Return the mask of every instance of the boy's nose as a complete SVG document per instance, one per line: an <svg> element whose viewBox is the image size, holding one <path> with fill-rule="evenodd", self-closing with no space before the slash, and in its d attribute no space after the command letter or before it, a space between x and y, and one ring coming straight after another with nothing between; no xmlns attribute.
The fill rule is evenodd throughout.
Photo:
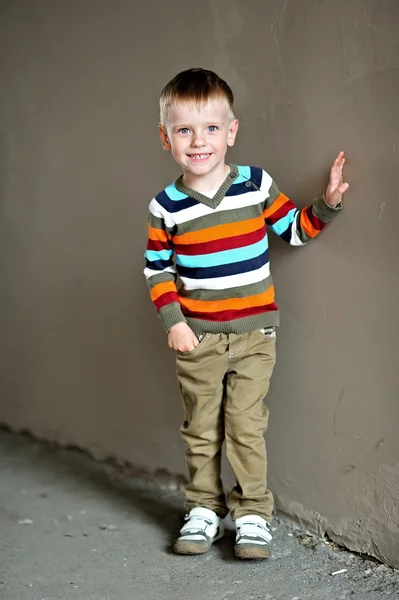
<svg viewBox="0 0 399 600"><path fill-rule="evenodd" d="M201 147L205 145L205 142L202 136L203 135L197 134L193 136L192 145L195 147Z"/></svg>

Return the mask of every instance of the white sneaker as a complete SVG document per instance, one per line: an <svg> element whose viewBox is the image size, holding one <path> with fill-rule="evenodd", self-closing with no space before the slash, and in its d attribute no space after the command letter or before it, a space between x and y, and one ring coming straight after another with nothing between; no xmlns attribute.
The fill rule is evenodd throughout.
<svg viewBox="0 0 399 600"><path fill-rule="evenodd" d="M246 515L235 520L237 532L234 551L237 558L246 559L265 559L271 557L270 545L272 538L270 531L270 524L263 518L258 515Z"/></svg>
<svg viewBox="0 0 399 600"><path fill-rule="evenodd" d="M201 554L207 552L210 548L212 543L224 536L224 524L222 519L213 511L204 507L194 507L185 517L186 522L180 531L180 535L174 545L174 551L178 554Z"/></svg>

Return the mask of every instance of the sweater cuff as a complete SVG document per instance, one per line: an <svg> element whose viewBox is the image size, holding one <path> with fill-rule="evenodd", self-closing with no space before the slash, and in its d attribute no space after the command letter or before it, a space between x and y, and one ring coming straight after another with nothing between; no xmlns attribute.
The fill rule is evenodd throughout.
<svg viewBox="0 0 399 600"><path fill-rule="evenodd" d="M171 327L181 322L187 322L187 321L182 312L180 304L174 302L162 308L159 314L159 318L160 318L165 329L166 333L168 333Z"/></svg>
<svg viewBox="0 0 399 600"><path fill-rule="evenodd" d="M325 194L323 196L314 200L313 205L314 210L314 214L324 222L328 222L334 218L344 207L341 201L337 206L333 207L327 204Z"/></svg>

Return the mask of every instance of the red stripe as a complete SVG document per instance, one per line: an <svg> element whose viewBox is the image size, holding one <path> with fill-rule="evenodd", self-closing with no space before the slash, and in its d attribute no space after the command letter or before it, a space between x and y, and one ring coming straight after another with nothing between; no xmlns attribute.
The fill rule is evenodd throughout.
<svg viewBox="0 0 399 600"><path fill-rule="evenodd" d="M230 321L241 318L260 314L278 310L277 304L273 303L265 306L254 307L238 310L230 310L211 313L197 312L188 311L183 309L183 313L188 317L202 320L215 321L215 322Z"/></svg>
<svg viewBox="0 0 399 600"><path fill-rule="evenodd" d="M250 233L236 236L219 239L213 241L194 244L177 244L174 248L177 254L186 255L197 255L208 254L226 250L245 247L262 240L266 235L265 227L261 227L261 228Z"/></svg>
<svg viewBox="0 0 399 600"><path fill-rule="evenodd" d="M168 292L164 294L163 294L157 298L154 302L155 305L158 311L164 306L173 302L178 302L179 304L179 300L177 292Z"/></svg>
<svg viewBox="0 0 399 600"><path fill-rule="evenodd" d="M282 205L278 210L267 218L267 223L271 225L287 215L289 211L296 208L296 207L291 200L287 200L287 202Z"/></svg>
<svg viewBox="0 0 399 600"><path fill-rule="evenodd" d="M156 240L148 239L147 248L147 250L153 250L160 251L166 249L170 250L170 245L168 241L163 242L158 240Z"/></svg>
<svg viewBox="0 0 399 600"><path fill-rule="evenodd" d="M314 228L320 231L327 225L312 213L312 206L310 206L305 209L305 211L308 217Z"/></svg>

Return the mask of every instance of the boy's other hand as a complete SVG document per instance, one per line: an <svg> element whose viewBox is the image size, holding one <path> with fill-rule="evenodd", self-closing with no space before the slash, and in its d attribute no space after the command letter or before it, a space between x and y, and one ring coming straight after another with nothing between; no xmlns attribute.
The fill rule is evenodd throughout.
<svg viewBox="0 0 399 600"><path fill-rule="evenodd" d="M334 207L340 203L342 199L342 195L346 192L349 187L349 183L344 183L343 176L343 169L345 162L344 152L341 151L338 155L333 164L330 171L330 180L326 192L326 201L329 206Z"/></svg>
<svg viewBox="0 0 399 600"><path fill-rule="evenodd" d="M194 350L198 346L199 342L197 337L188 325L188 324L184 322L180 322L170 328L168 335L168 346L176 351L184 352L188 352Z"/></svg>

